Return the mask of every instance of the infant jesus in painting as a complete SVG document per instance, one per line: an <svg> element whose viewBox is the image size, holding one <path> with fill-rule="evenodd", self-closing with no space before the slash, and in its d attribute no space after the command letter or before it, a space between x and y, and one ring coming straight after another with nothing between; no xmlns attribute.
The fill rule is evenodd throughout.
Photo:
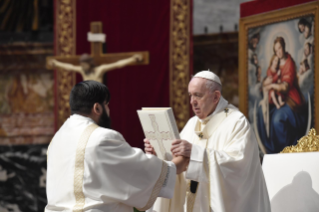
<svg viewBox="0 0 319 212"><path fill-rule="evenodd" d="M275 55L274 54L271 60L270 65L270 66L268 70L267 75L272 77L273 79L272 83L281 83L281 71L279 66L280 62L279 58ZM285 103L282 96L279 92L275 92L272 88L269 92L269 96L270 95L272 100L276 107L278 109L285 104ZM278 102L277 100L276 96L277 98L278 96Z"/></svg>

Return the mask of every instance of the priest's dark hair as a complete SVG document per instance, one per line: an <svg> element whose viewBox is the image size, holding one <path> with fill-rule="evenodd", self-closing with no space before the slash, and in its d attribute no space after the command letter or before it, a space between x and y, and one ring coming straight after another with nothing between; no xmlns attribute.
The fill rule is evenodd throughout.
<svg viewBox="0 0 319 212"><path fill-rule="evenodd" d="M70 94L70 98L69 102L72 114L77 113L88 115L90 114L94 104L99 102L102 106L105 100L107 104L110 100L110 94L109 90L106 85L103 84L99 82L91 80L86 80L88 81L83 81L75 85L72 89Z"/></svg>

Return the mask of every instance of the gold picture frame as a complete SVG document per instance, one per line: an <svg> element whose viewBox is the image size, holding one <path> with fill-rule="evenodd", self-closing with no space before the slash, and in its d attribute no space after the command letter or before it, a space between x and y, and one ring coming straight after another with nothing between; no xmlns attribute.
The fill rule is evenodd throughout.
<svg viewBox="0 0 319 212"><path fill-rule="evenodd" d="M319 131L319 107L318 103L319 99L319 86L315 85L319 83L319 48L318 30L319 16L319 1L303 4L287 8L269 12L251 16L240 19L239 36L239 108L250 121L254 127L259 146L263 153L276 153L281 151L271 151L267 149L265 142L273 142L277 141L270 136L272 131L269 127L271 122L269 118L271 110L267 109L263 120L268 120L268 129L266 129L267 136L269 136L269 140L262 139L259 133L256 120L260 120L256 114L260 111L257 110L262 107L261 103L256 100L252 103L253 98L251 98L252 90L252 86L250 74L250 70L251 64L256 64L256 85L261 80L261 85L259 88L256 86L257 93L261 93L261 96L268 96L266 107L270 107L270 94L261 91L265 88L263 79L267 78L270 68L276 66L271 66L274 57L279 58L275 50L275 39L271 43L266 42L274 38L278 34L276 38L280 37L279 33L287 28L294 33L286 33L288 38L286 41L290 42L290 47L295 50L293 54L287 51L285 53L298 55L298 57L291 56L293 63L295 60L295 70L299 85L301 77L297 76L302 72L297 72L298 67L302 66L301 60L306 60L307 58L304 48L308 45L308 38L299 26L302 19L310 20L312 32L312 45L309 44L311 51L313 63L311 69L313 76L313 84L311 97L302 95L307 105L308 116L307 123L311 123L312 127ZM297 52L297 48L292 48L295 42L300 42L301 49ZM255 52L257 48L262 49L257 51L264 57L259 56ZM283 67L280 62L278 62L278 71ZM264 67L259 66L258 62L264 64ZM282 105L290 105L284 101ZM288 133L294 133L294 130L290 130ZM289 101L288 93L285 97ZM291 39L299 36L300 39ZM277 32L270 31L276 29L277 26ZM256 41L255 44L252 39L254 37ZM280 70L277 75L281 77ZM304 42L300 36L304 36ZM302 86L297 85L300 87L300 92ZM287 39L283 36L283 40ZM263 44L259 43L263 40ZM311 122L309 118L311 114ZM258 45L263 46L259 48ZM255 61L253 58L257 58ZM309 104L309 98L311 101ZM305 134L309 131L308 129Z"/></svg>

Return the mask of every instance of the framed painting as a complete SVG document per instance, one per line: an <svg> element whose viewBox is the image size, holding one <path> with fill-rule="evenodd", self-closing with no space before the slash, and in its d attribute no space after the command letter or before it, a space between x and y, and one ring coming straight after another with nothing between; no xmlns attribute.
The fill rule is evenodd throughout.
<svg viewBox="0 0 319 212"><path fill-rule="evenodd" d="M318 67L319 56L318 52L319 42L318 38L319 8L319 1L310 3L243 18L240 21L239 46L239 107L249 120L254 129L261 151L266 154L277 153L281 151L287 146L296 144L298 139L307 134L310 129L314 128L318 130L319 109L318 105L319 97L319 86L315 85L319 83L319 72Z"/></svg>

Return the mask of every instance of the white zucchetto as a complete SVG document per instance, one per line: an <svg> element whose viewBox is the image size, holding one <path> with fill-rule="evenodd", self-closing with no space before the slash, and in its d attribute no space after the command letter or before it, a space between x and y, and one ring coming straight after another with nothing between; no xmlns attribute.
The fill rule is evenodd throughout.
<svg viewBox="0 0 319 212"><path fill-rule="evenodd" d="M197 73L194 77L207 79L215 82L221 85L222 85L222 84L219 77L215 74L212 72L208 70L206 71L202 71Z"/></svg>

